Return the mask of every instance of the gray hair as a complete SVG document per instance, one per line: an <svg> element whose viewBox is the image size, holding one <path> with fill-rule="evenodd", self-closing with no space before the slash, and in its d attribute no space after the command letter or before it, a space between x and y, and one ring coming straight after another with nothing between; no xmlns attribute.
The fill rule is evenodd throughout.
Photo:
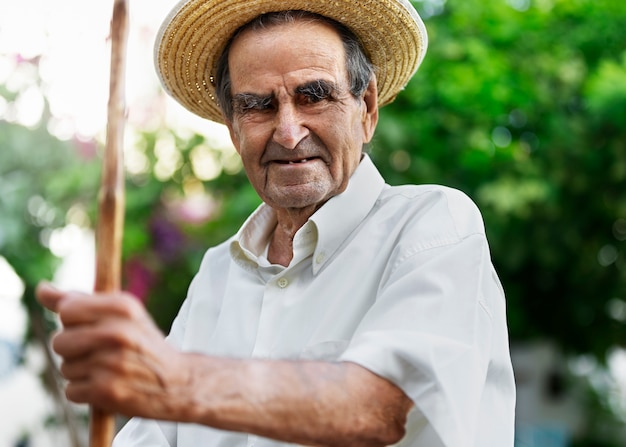
<svg viewBox="0 0 626 447"><path fill-rule="evenodd" d="M328 24L338 32L344 46L346 57L346 65L351 94L356 98L360 98L367 88L376 69L366 54L362 44L356 35L349 29L339 22L321 15L305 11L298 10L296 11L286 11L267 13L259 16L237 30L228 42L219 59L215 77L217 101L227 120L232 120L233 114L231 83L228 61L229 52L234 40L245 30L260 30L279 25L291 23L301 20Z"/></svg>

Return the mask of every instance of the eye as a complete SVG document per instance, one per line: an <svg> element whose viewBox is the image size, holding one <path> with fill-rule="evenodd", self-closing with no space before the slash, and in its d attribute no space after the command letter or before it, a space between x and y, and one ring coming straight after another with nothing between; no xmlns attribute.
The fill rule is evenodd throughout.
<svg viewBox="0 0 626 447"><path fill-rule="evenodd" d="M333 100L335 89L331 84L325 81L320 80L303 85L296 90L297 94L301 97L302 102L306 104L316 104L328 100Z"/></svg>
<svg viewBox="0 0 626 447"><path fill-rule="evenodd" d="M232 100L234 113L239 114L244 114L257 111L264 111L272 109L274 105L273 96L260 96L252 94L244 94L237 94Z"/></svg>

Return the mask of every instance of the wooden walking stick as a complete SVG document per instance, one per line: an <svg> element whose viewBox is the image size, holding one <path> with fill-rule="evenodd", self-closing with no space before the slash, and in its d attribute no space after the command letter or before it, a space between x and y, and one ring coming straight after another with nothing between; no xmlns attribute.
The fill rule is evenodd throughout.
<svg viewBox="0 0 626 447"><path fill-rule="evenodd" d="M123 155L123 143L125 116L125 74L126 44L128 33L128 0L114 0L113 13L111 23L111 58L110 81L106 137L101 184L99 195L99 216L96 231L97 248L95 292L110 292L119 291L121 287L121 251L125 203ZM114 416L92 406L90 417L90 447L107 447L111 445L114 432Z"/></svg>

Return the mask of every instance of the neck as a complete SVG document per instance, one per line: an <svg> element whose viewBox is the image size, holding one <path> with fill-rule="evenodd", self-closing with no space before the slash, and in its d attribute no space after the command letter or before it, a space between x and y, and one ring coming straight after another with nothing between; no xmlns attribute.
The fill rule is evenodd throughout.
<svg viewBox="0 0 626 447"><path fill-rule="evenodd" d="M269 246L268 255L268 259L271 263L288 266L293 257L293 240L297 232L308 220L319 207L319 206L300 209L283 209L277 210L277 224L272 235Z"/></svg>

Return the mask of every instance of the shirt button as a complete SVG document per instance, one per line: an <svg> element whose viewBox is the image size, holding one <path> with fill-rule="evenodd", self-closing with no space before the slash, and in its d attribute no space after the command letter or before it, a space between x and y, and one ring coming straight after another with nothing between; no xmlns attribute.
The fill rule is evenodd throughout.
<svg viewBox="0 0 626 447"><path fill-rule="evenodd" d="M279 279L277 283L280 288L284 288L288 286L289 282L286 278L283 277Z"/></svg>
<svg viewBox="0 0 626 447"><path fill-rule="evenodd" d="M326 258L326 254L324 252L320 252L316 257L315 262L317 263L315 264L320 264L324 262Z"/></svg>

